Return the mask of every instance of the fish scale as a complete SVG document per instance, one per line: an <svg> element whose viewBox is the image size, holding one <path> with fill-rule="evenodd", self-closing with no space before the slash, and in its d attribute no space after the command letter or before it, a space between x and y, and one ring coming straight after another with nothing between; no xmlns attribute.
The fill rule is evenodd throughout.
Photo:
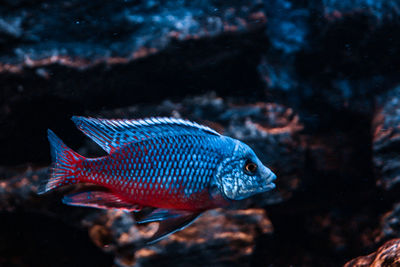
<svg viewBox="0 0 400 267"><path fill-rule="evenodd" d="M39 195L67 184L81 184L88 190L64 196L63 202L70 205L107 209L111 208L137 212L139 217L137 221L141 223L155 221L162 221L157 231L147 242L154 242L187 226L205 210L229 205L232 200L239 200L261 192L268 191L276 186L272 183L276 176L263 165L252 150L240 141L221 135L208 127L189 121L173 118L153 118L137 120L113 120L77 117L72 118L78 128L107 152L107 156L91 159L86 158L69 149L52 131L48 130L48 134L53 162L50 168L50 177L42 182L38 190ZM92 190L84 184L95 184L102 189ZM143 208L150 208L151 212L147 214Z"/></svg>
<svg viewBox="0 0 400 267"><path fill-rule="evenodd" d="M80 173L77 178L82 181L92 182L112 189L120 193L125 198L131 202L141 205L151 205L155 202L162 203L161 208L169 208L179 206L180 208L189 209L193 208L187 204L194 199L203 198L208 194L206 182L210 180L212 172L205 172L206 169L215 169L217 161L216 153L221 147L215 145L214 136L209 136L195 139L200 144L212 144L205 150L195 150L194 143L189 135L183 135L176 138L162 138L158 142L153 140L130 144L122 149L111 153L109 157L100 158L96 160L84 161L81 163L86 171ZM161 170L161 177L154 170L156 164L148 164L148 163L157 161L158 155L148 151L163 151L165 155ZM147 189L143 186L151 182L153 177L156 178L157 190L153 192L153 198L149 199L147 194L140 194ZM195 169L191 165L192 158L183 156L187 154L193 155L194 150L198 152L196 159L199 172L195 172ZM114 183L115 180L120 181L131 181L130 185L138 194L132 194L130 190L123 190L124 183ZM131 170L127 168L127 162L126 158L134 159ZM208 156L201 154L201 152L214 154L214 162L210 161ZM174 181L178 181L179 188L175 191L171 190L174 188ZM173 195L178 202L170 203L170 195ZM195 205L194 208L201 209L207 208L207 206ZM103 179L92 180L97 175L103 175ZM105 166L113 166L107 172L103 171ZM123 175L125 170L127 171L127 175ZM198 196L190 195L192 194L199 194Z"/></svg>

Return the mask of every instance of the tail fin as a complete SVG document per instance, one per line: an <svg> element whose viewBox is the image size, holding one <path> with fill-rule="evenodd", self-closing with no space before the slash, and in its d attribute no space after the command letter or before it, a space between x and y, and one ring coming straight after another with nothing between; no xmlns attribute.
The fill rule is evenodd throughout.
<svg viewBox="0 0 400 267"><path fill-rule="evenodd" d="M64 185L69 184L77 183L78 182L75 176L76 163L80 160L84 158L65 145L51 130L48 130L48 139L50 143L52 162L50 169L50 174L48 179L43 180L38 189L38 194L43 194L51 190Z"/></svg>

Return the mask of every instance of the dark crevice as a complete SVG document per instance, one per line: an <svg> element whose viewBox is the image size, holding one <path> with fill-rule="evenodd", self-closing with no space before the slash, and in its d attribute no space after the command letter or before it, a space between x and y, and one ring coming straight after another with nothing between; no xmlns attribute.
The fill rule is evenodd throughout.
<svg viewBox="0 0 400 267"><path fill-rule="evenodd" d="M58 220L50 218L40 214L25 212L1 212L0 245L0 266L16 267L31 266L83 266L111 266L113 262L113 257L104 253L92 243L85 231L78 230Z"/></svg>

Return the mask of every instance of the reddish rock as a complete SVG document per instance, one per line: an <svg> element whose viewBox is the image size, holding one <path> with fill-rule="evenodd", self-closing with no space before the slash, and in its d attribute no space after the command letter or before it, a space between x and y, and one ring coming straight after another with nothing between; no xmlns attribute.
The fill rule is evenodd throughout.
<svg viewBox="0 0 400 267"><path fill-rule="evenodd" d="M80 68L101 62L122 63L145 56L163 49L175 40L185 40L216 36L226 32L247 31L252 28L265 24L266 19L261 6L257 1L247 1L240 3L219 4L209 1L200 4L189 1L170 1L134 2L128 1L98 4L94 3L82 3L78 0L62 1L58 4L33 1L27 5L23 3L5 3L0 7L0 11L3 15L0 21L0 45L14 48L13 54L9 49L3 49L0 53L0 71L22 71L24 66L47 66L51 64L57 64ZM59 14L63 14L63 20L59 19ZM68 32L68 39L64 36Z"/></svg>
<svg viewBox="0 0 400 267"><path fill-rule="evenodd" d="M378 185L381 186L387 190L391 189L400 183L400 156L399 152L400 142L400 87L397 87L378 99L377 104L377 110L374 116L373 129L373 160L378 180Z"/></svg>
<svg viewBox="0 0 400 267"><path fill-rule="evenodd" d="M151 246L143 247L143 241L154 233L158 227L158 223L153 223L137 226L130 214L117 211L110 211L103 213L98 213L96 218L92 217L84 219L84 225L89 228L89 233L95 244L107 252L112 252L116 254L116 263L120 266L132 266L138 264L142 266L158 266L162 263L173 266L181 264L182 257L194 266L234 264L235 265L248 261L254 250L256 238L264 234L270 234L274 231L272 225L266 216L265 211L261 209L229 210L216 209L206 212L190 226Z"/></svg>
<svg viewBox="0 0 400 267"><path fill-rule="evenodd" d="M393 238L398 238L400 235L400 203L398 203L394 205L392 209L381 216L379 227L376 232L377 232L376 240L377 242L381 242L389 240Z"/></svg>
<svg viewBox="0 0 400 267"><path fill-rule="evenodd" d="M387 242L378 249L377 251L366 256L362 256L352 260L345 264L344 267L393 267L400 266L400 239L394 239Z"/></svg>

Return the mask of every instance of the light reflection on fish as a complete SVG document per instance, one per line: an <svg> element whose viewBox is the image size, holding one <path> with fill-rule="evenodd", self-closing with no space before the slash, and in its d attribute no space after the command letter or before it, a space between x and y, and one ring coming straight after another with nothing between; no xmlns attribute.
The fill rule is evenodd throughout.
<svg viewBox="0 0 400 267"><path fill-rule="evenodd" d="M238 200L273 189L276 176L265 166L260 161L250 147L238 140L220 134L208 127L189 121L173 118L152 118L140 120L113 120L78 117L71 118L80 130L108 152L107 156L96 158L86 158L71 150L49 129L48 134L53 162L49 180L43 181L37 193L42 194L56 188L70 184L88 184L96 185L102 189L93 190L67 195L63 199L64 203L70 205L122 210L140 212L151 207L153 211L141 217L138 223L160 221L159 229L146 243L153 243L187 226L203 212L209 209L227 206L233 200Z"/></svg>

